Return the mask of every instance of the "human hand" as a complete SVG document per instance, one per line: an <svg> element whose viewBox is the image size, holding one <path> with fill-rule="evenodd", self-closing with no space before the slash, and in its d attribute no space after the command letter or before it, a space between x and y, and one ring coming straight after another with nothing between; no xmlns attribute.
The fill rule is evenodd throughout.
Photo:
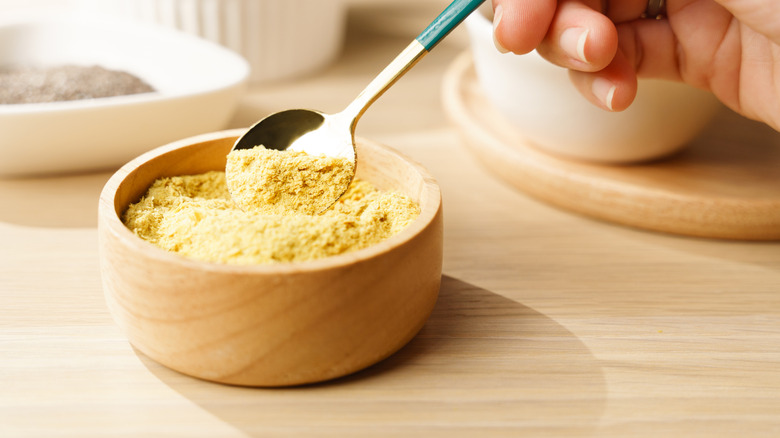
<svg viewBox="0 0 780 438"><path fill-rule="evenodd" d="M494 0L494 35L498 49L521 54L536 49L546 59L570 70L570 78L582 95L598 106L611 111L625 110L634 99L637 89L637 77L676 80L710 91L727 106L747 117L765 122L780 131L780 3L776 0L667 0L666 13L661 19L641 18L648 7L648 0Z"/></svg>

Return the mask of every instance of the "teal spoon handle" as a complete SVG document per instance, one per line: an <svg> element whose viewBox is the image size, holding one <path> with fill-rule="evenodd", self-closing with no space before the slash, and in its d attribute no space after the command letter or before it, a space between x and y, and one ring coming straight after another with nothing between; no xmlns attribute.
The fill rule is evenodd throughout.
<svg viewBox="0 0 780 438"><path fill-rule="evenodd" d="M371 82L345 110L338 114L338 116L349 120L350 129L354 136L355 129L357 122L369 106L376 100L437 44L445 37L469 15L477 9L486 0L454 0L438 17Z"/></svg>
<svg viewBox="0 0 780 438"><path fill-rule="evenodd" d="M419 43L423 45L427 51L431 50L469 15L477 9L486 0L454 0L416 39Z"/></svg>

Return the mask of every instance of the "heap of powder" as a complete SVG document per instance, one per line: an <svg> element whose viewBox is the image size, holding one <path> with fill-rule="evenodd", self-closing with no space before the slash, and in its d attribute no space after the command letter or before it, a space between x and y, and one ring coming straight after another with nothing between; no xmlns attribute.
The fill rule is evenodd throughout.
<svg viewBox="0 0 780 438"><path fill-rule="evenodd" d="M134 75L123 71L111 70L98 66L63 65L47 68L34 68L28 67L8 68L0 70L0 104L15 104L38 103L79 100L145 93L155 91L152 87Z"/></svg>
<svg viewBox="0 0 780 438"><path fill-rule="evenodd" d="M258 146L252 149L234 150L228 154L226 169L227 186L234 202L243 209L249 211L256 211L266 214L287 214L293 212L308 214L314 214L322 212L337 200L346 190L354 175L353 164L345 158L337 158L326 156L313 156L301 151L279 151Z"/></svg>
<svg viewBox="0 0 780 438"><path fill-rule="evenodd" d="M419 206L409 198L399 193L379 191L366 181L354 180L345 194L332 206L322 214L305 214L297 212L287 212L283 214L268 214L264 208L243 210L230 199L224 172L214 171L203 174L157 179L139 202L131 205L123 216L124 223L140 237L162 248L188 257L211 262L237 264L263 264L312 260L349 252L373 245L403 230L419 215Z"/></svg>

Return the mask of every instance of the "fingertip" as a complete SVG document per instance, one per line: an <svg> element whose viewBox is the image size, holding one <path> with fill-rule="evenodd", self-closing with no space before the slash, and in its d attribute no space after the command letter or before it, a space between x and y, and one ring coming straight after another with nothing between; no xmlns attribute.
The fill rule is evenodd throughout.
<svg viewBox="0 0 780 438"><path fill-rule="evenodd" d="M560 46L565 53L571 58L573 62L588 65L590 64L588 54L586 50L590 32L590 29L582 27L571 27L562 32L559 41Z"/></svg>
<svg viewBox="0 0 780 438"><path fill-rule="evenodd" d="M548 33L538 48L538 52L549 61L566 68L584 71L599 71L611 63L618 50L618 36L616 27L609 19L599 12L575 2L568 2L561 5L552 23Z"/></svg>
<svg viewBox="0 0 780 438"><path fill-rule="evenodd" d="M601 107L611 112L620 111L624 109L620 104L622 99L618 98L616 103L615 98L617 94L617 84L610 80L596 75L592 80L590 86L590 91L591 95ZM621 92L617 97L621 97L624 93Z"/></svg>
<svg viewBox="0 0 780 438"><path fill-rule="evenodd" d="M509 51L504 45L501 41L499 35L500 33L499 28L503 15L503 8L501 4L497 4L494 10L493 27L493 41L495 46L500 53L508 53Z"/></svg>
<svg viewBox="0 0 780 438"><path fill-rule="evenodd" d="M633 71L629 72L624 71L611 65L605 69L597 72L585 72L574 70L569 70L571 80L580 93L593 104L607 111L618 112L626 110L635 99L637 91L637 79Z"/></svg>
<svg viewBox="0 0 780 438"><path fill-rule="evenodd" d="M543 40L552 21L557 5L557 0L538 0L534 1L522 0L503 0L494 2L493 37L497 48L502 51L524 54L534 50Z"/></svg>

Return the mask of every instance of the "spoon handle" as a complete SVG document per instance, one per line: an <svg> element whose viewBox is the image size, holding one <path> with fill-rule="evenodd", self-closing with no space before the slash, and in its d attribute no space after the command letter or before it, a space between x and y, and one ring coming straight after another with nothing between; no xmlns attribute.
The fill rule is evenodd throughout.
<svg viewBox="0 0 780 438"><path fill-rule="evenodd" d="M455 0L415 39L424 46L427 51L431 50L469 15L479 7L486 0Z"/></svg>
<svg viewBox="0 0 780 438"><path fill-rule="evenodd" d="M351 119L350 128L353 135L358 120L372 103L376 100L456 27L469 15L477 9L486 0L454 0L432 23L379 74L372 81L340 115Z"/></svg>

